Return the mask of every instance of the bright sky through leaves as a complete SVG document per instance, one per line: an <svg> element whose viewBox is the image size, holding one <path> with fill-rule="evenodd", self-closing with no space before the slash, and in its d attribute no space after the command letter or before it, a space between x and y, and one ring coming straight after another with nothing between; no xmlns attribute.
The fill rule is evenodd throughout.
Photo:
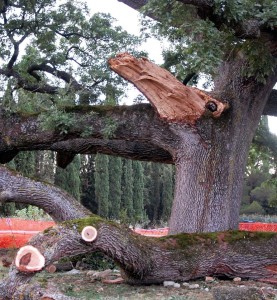
<svg viewBox="0 0 277 300"><path fill-rule="evenodd" d="M104 0L100 1L87 1L88 5L93 13L98 12L109 13L118 20L118 24L130 33L138 35L140 33L139 28L140 27L139 20L139 14L138 12L119 2L114 0ZM145 50L149 53L149 58L157 63L162 63L161 46L159 42L155 39L151 39L144 43L143 48ZM277 118L268 116L269 128L270 126L270 131L277 135ZM277 86L274 87L277 89Z"/></svg>

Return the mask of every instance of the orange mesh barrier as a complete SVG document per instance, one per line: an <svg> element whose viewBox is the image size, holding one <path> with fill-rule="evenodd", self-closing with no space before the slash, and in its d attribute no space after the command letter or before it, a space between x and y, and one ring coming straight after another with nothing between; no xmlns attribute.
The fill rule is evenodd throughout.
<svg viewBox="0 0 277 300"><path fill-rule="evenodd" d="M13 218L5 218L0 220L0 248L18 248L22 246L28 242L32 236L43 230L47 228L55 225L55 223L50 221L37 221L25 220ZM239 230L252 231L264 231L277 232L277 223L265 223L258 222L254 223L239 223ZM142 235L153 237L157 237L166 236L168 233L168 228L159 228L157 229L134 229L135 232Z"/></svg>
<svg viewBox="0 0 277 300"><path fill-rule="evenodd" d="M268 223L256 222L254 223L241 223L239 224L239 228L240 230L249 231L255 231L272 232L277 232L277 223Z"/></svg>
<svg viewBox="0 0 277 300"><path fill-rule="evenodd" d="M26 220L14 218L4 218L0 220L0 248L19 248L25 244L30 240L32 236L56 224L52 221L38 221Z"/></svg>

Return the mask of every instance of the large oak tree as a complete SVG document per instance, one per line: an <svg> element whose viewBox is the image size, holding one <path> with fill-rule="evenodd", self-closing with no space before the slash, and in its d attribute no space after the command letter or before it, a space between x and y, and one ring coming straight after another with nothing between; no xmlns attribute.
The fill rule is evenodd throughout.
<svg viewBox="0 0 277 300"><path fill-rule="evenodd" d="M169 52L167 57L173 60L167 63L177 77L186 70L210 72L214 86L210 94L184 85L167 71L153 64L144 58L136 58L126 53L121 54L109 60L110 68L132 83L146 96L150 103L130 106L80 106L62 107L63 121L53 117L51 126L46 126L40 112L30 115L10 112L2 108L0 115L0 151L2 164L8 162L21 151L28 150L49 149L57 152L57 164L65 166L72 161L76 153L103 153L136 159L176 164L176 187L169 225L170 233L219 232L213 235L195 235L185 234L154 241L137 235L119 226L92 216L72 198L57 188L22 177L2 167L0 175L0 200L28 203L43 207L57 222L66 221L53 229L37 236L29 243L41 252L45 260L41 268L66 255L101 250L115 259L121 267L127 281L134 283L160 282L167 279L186 280L211 274L216 275L240 276L246 278L270 278L276 281L276 234L219 233L224 231L237 229L244 174L248 150L262 113L275 115L277 94L273 89L277 79L277 6L275 1L234 1L230 2L213 0L167 1L121 0L135 10L146 6L145 13L158 22L155 27L160 35L166 33L175 44L176 56ZM3 51L2 56L6 62L0 70L1 74L13 79L19 88L35 93L54 95L60 90L43 74L47 73L67 83L70 90L81 93L80 99L87 99L81 103L91 103L89 90L76 80L61 63L55 65L60 53L50 47L49 52L56 59L39 61L34 64L26 59L22 65L16 64L19 54L19 43L26 38L27 33L37 36L44 35L37 43L38 48L48 35L53 38L53 32L65 38L64 49L72 37L75 46L66 49L67 59L78 60L72 55L81 43L73 38L85 37L75 25L68 32L54 26L57 19L51 19L51 24L40 29L38 25L41 21L39 17L46 1L31 1L21 16L21 22L9 22L13 11L21 7L23 1L3 1L0 8L2 18L1 31L12 46L12 51ZM37 254L30 250L17 257L18 264L11 269L9 277L2 284L1 296L7 299L17 293L23 293L24 287L16 291L18 283L28 282L32 275L27 268L33 262L23 259ZM93 242L83 241L80 232L88 226L94 226L99 234ZM89 62L82 49L78 49L80 57L84 60L79 65ZM68 3L61 13L62 17L72 7ZM28 72L29 76L23 76L22 69ZM83 76L88 81L89 72ZM31 19L33 10L38 9ZM188 63L181 62L185 57Z"/></svg>

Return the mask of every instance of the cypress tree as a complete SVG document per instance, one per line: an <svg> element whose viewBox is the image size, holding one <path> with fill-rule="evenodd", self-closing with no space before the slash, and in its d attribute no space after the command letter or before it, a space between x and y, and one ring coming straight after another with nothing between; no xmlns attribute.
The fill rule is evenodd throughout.
<svg viewBox="0 0 277 300"><path fill-rule="evenodd" d="M110 157L109 160L109 197L110 217L113 219L119 220L120 216L121 202L122 191L121 187L122 179L122 159L119 157Z"/></svg>
<svg viewBox="0 0 277 300"><path fill-rule="evenodd" d="M98 210L98 207L97 202L95 196L95 155L82 155L81 158L81 168L80 172L81 184L81 203L87 208L94 213L97 214Z"/></svg>
<svg viewBox="0 0 277 300"><path fill-rule="evenodd" d="M137 222L142 222L144 218L144 202L143 204L144 198L144 175L142 163L139 161L133 161L133 174L134 180L133 193L133 197L134 217L134 221Z"/></svg>
<svg viewBox="0 0 277 300"><path fill-rule="evenodd" d="M153 189L151 202L153 209L153 223L155 223L155 224L159 222L161 216L162 204L161 196L162 192L161 187L161 174L162 164L157 163L153 163L152 170L152 175L153 185L152 183Z"/></svg>
<svg viewBox="0 0 277 300"><path fill-rule="evenodd" d="M161 179L162 183L162 193L161 197L162 203L162 213L161 217L163 221L168 221L170 215L173 198L174 191L173 178L174 174L173 169L174 167L171 165L163 165L162 171L162 175Z"/></svg>
<svg viewBox="0 0 277 300"><path fill-rule="evenodd" d="M33 177L35 174L35 152L29 151L25 151L27 152L21 152L18 154L16 156L13 161L14 161L14 165L16 170L23 174L25 176L29 177Z"/></svg>
<svg viewBox="0 0 277 300"><path fill-rule="evenodd" d="M133 185L134 181L133 177L132 160L127 159L123 159L123 166L122 187L122 201L121 218L125 219L126 217L126 220L122 220L123 222L132 223L133 221L134 216L133 199Z"/></svg>
<svg viewBox="0 0 277 300"><path fill-rule="evenodd" d="M97 154L95 158L95 194L96 200L98 204L98 214L103 217L108 218L109 216L109 172L108 168L109 162L109 158L107 155Z"/></svg>
<svg viewBox="0 0 277 300"><path fill-rule="evenodd" d="M164 165L159 163L147 163L145 166L145 202L144 200L147 216L151 223L155 225L159 223L162 219L164 205L163 201L163 197L165 192L165 189L168 184L167 183L165 187L163 173L164 169ZM172 181L172 176L171 179Z"/></svg>
<svg viewBox="0 0 277 300"><path fill-rule="evenodd" d="M62 188L77 199L78 200L80 200L80 189L81 185L80 176L80 156L76 155L73 161L64 169L57 167L55 177L55 185L56 185Z"/></svg>

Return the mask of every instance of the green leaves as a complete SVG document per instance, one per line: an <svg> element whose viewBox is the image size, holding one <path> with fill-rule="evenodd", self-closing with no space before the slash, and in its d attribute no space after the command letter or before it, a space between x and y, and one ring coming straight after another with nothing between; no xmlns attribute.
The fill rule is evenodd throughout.
<svg viewBox="0 0 277 300"><path fill-rule="evenodd" d="M164 38L169 41L170 45L166 51L164 51L165 65L178 78L184 78L185 74L192 73L203 73L213 75L217 67L223 60L232 57L235 53L242 52L244 57L245 67L242 76L253 77L259 82L265 82L265 78L272 72L273 68L276 63L270 53L265 42L257 37L250 39L245 38L245 32L253 30L255 37L256 31L260 31L254 26L261 26L271 28L277 25L277 5L276 1L270 0L262 0L258 1L248 0L214 0L213 12L201 12L207 16L200 18L197 9L191 5L185 5L177 1L169 0L150 0L142 12L154 17L156 21L142 20L143 30L145 36L149 36L150 33L159 38Z"/></svg>
<svg viewBox="0 0 277 300"><path fill-rule="evenodd" d="M127 83L109 70L107 63L108 59L119 52L129 52L133 54L138 54L137 47L140 43L140 39L129 34L120 27L114 25L114 20L109 14L90 14L85 1L76 1L24 0L6 3L4 12L0 16L0 36L2 43L0 49L0 57L7 65L12 62L12 68L16 70L21 79L25 80L29 85L46 86L51 86L62 95L66 93L84 93L93 95L87 97L90 105L101 101L106 98L106 84L113 85L116 96L122 96ZM36 68L34 72L28 74L28 69L40 63L51 67L53 73ZM61 78L59 71L65 72L68 78L75 79L73 88L72 80ZM78 103L79 98L77 94L74 98L74 102ZM28 45L22 44L25 39ZM19 86L25 88L25 84ZM34 91L39 90L34 87Z"/></svg>
<svg viewBox="0 0 277 300"><path fill-rule="evenodd" d="M196 15L196 8L192 6L185 6L177 1L173 1L161 0L163 1L151 0L144 11L148 14L153 15L160 21L156 22L143 21L144 31L148 33L149 29L156 37L165 38L170 42L170 52L175 54L177 61L171 66L176 66L172 70L177 77L182 77L188 73L198 73L202 72L207 73L213 73L215 69L221 61L226 49L229 45L230 31L223 32L218 30L212 22L208 20L201 20Z"/></svg>
<svg viewBox="0 0 277 300"><path fill-rule="evenodd" d="M247 40L242 44L241 49L244 54L247 58L248 62L248 66L243 70L243 75L247 77L254 77L258 82L265 83L265 79L273 70L275 63L274 59L269 52L265 44L258 40Z"/></svg>
<svg viewBox="0 0 277 300"><path fill-rule="evenodd" d="M42 128L46 129L55 129L61 135L68 134L69 131L74 127L75 119L73 114L71 113L65 113L61 110L56 109L54 110L49 111L49 113L41 114L40 116L40 120Z"/></svg>

